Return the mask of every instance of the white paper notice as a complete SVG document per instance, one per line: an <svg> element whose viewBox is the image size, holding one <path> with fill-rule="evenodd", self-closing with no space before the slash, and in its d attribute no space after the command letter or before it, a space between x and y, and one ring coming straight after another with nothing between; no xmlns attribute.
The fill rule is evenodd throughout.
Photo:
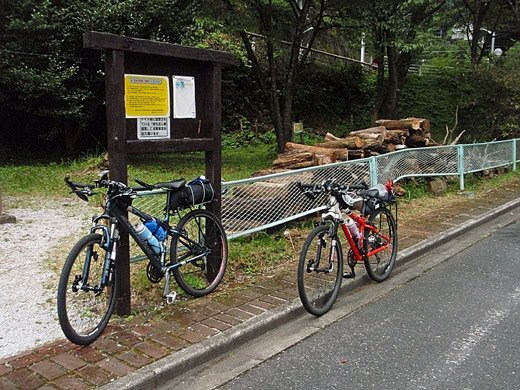
<svg viewBox="0 0 520 390"><path fill-rule="evenodd" d="M170 118L154 117L149 117L147 118L137 118L137 135L138 139L142 140L151 139L170 139Z"/></svg>
<svg viewBox="0 0 520 390"><path fill-rule="evenodd" d="M173 76L174 96L173 95L174 118L196 118L195 89L195 82L194 77L184 76Z"/></svg>

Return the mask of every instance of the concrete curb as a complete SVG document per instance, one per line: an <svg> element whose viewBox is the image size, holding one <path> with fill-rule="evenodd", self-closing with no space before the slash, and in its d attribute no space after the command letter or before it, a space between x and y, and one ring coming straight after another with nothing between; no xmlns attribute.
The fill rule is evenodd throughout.
<svg viewBox="0 0 520 390"><path fill-rule="evenodd" d="M280 325L297 317L305 311L297 298L285 304L246 321L233 328L223 332L160 360L102 387L107 390L156 389L163 385L173 378L192 368L224 354ZM520 199L516 199L498 207L460 225L449 229L400 252L397 259L398 264L402 264L422 255L436 247L465 233L483 224L520 206ZM365 275L347 283L344 283L344 288L354 289L366 283L369 277Z"/></svg>

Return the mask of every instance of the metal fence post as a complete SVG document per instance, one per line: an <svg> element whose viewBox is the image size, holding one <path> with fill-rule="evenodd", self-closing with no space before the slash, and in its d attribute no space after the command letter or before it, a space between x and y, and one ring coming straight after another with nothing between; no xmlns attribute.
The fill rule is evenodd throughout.
<svg viewBox="0 0 520 390"><path fill-rule="evenodd" d="M517 141L518 140L514 139L512 141L512 158L513 162L512 163L513 167L513 171L516 171L516 166L517 156L516 151L517 153L516 143L517 145Z"/></svg>
<svg viewBox="0 0 520 390"><path fill-rule="evenodd" d="M371 156L369 162L369 166L370 176L371 186L373 186L376 184L377 184L378 177L377 164L377 159L374 155L372 158Z"/></svg>
<svg viewBox="0 0 520 390"><path fill-rule="evenodd" d="M463 191L464 189L464 152L463 145L458 145L457 149L458 151L458 171L460 179L460 190Z"/></svg>

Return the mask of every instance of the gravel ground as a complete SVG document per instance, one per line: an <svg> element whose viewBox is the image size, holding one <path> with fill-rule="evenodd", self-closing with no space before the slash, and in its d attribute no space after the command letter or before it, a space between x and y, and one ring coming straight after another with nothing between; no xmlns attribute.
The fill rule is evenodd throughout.
<svg viewBox="0 0 520 390"><path fill-rule="evenodd" d="M61 269L68 252L79 236L89 225L89 216L91 212L84 202L74 199L44 200L36 202L23 200L22 202L12 198L4 198L3 212L16 217L17 223L0 224L0 311L0 358L11 356L53 340L64 337L57 320L56 305L56 292L59 275L49 267L49 261L54 255L60 258L51 260ZM23 203L21 207L9 208L9 204Z"/></svg>

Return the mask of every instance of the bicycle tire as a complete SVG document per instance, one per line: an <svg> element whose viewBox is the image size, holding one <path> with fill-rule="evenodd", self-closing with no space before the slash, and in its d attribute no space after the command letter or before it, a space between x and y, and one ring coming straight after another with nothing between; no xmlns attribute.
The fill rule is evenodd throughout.
<svg viewBox="0 0 520 390"><path fill-rule="evenodd" d="M325 225L321 225L313 229L306 239L303 246L300 256L298 268L298 290L301 302L307 311L316 316L320 316L328 312L338 297L341 285L343 272L343 254L340 241L330 236L330 226ZM329 264L329 257L333 255L333 261ZM316 263L319 269L317 270Z"/></svg>
<svg viewBox="0 0 520 390"><path fill-rule="evenodd" d="M369 257L364 255L364 263L367 273L374 281L381 282L385 280L391 272L395 264L398 244L397 239L397 229L395 220L390 211L385 208L378 208L371 213L368 220L368 224L376 228L380 234L376 234L371 230L365 227L364 240L364 250L366 254L378 248L386 242L382 237L382 235L389 237L389 247Z"/></svg>
<svg viewBox="0 0 520 390"><path fill-rule="evenodd" d="M201 209L195 209L182 217L178 224L177 229L182 235L173 235L170 252L172 264L187 261L187 263L173 269L173 275L179 286L187 293L196 297L204 296L214 291L221 281L225 273L228 256L228 242L223 226L214 213L207 210ZM197 260L190 261L191 257L200 255L201 250L184 239L183 235L198 243L202 248L209 249L211 253L209 256L204 256Z"/></svg>
<svg viewBox="0 0 520 390"><path fill-rule="evenodd" d="M57 302L58 319L63 332L70 341L79 345L88 345L97 339L104 330L112 314L117 296L118 282L114 272L110 274L108 286L104 287L100 291L86 290L78 285L78 280L85 270L85 262L89 258L88 280L98 284L91 284L87 282L88 287L100 286L105 260L106 250L101 246L102 238L101 234L90 234L80 239L71 250L64 264L58 285Z"/></svg>

